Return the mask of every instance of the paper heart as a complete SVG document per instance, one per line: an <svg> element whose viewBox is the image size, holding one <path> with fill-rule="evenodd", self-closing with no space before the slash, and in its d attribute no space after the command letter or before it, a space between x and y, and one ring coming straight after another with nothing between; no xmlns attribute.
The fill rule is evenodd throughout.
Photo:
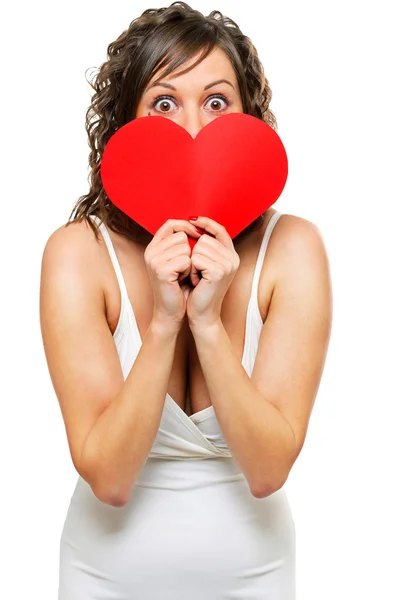
<svg viewBox="0 0 400 600"><path fill-rule="evenodd" d="M161 116L142 117L134 119L117 131L109 140L104 150L100 169L100 173L105 192L112 203L152 234L168 219L187 219L193 215L206 216L223 225L232 239L278 200L287 180L288 166L286 151L277 133L264 121L243 113L231 113L216 118L200 130L194 140L186 130L169 119ZM192 248L197 241L189 236L189 242Z"/></svg>

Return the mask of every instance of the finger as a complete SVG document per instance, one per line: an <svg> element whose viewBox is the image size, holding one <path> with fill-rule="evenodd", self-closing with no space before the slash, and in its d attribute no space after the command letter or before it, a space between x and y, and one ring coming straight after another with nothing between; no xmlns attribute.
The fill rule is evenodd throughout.
<svg viewBox="0 0 400 600"><path fill-rule="evenodd" d="M195 254L197 255L192 255L192 268L197 269L196 270L201 272L202 277L216 281L222 279L226 274L230 272L231 265L226 260L222 263L217 262L203 255ZM192 277L193 269L191 273L191 279Z"/></svg>
<svg viewBox="0 0 400 600"><path fill-rule="evenodd" d="M216 261L220 261L221 257L228 259L232 257L232 249L225 247L220 241L213 237L209 235L203 235L196 243L193 248L192 253L195 252L203 254Z"/></svg>
<svg viewBox="0 0 400 600"><path fill-rule="evenodd" d="M185 220L169 219L159 228L153 237L154 242L157 243L161 240L175 232L182 231L193 237L199 238L200 234L196 230L194 225Z"/></svg>
<svg viewBox="0 0 400 600"><path fill-rule="evenodd" d="M191 263L188 268L183 272L179 275L178 279L178 283L179 283L185 279L186 277L190 275L192 267Z"/></svg>
<svg viewBox="0 0 400 600"><path fill-rule="evenodd" d="M160 260L167 262L172 259L179 255L186 255L190 258L190 248L186 237L186 241L182 243L172 244L166 245L165 247L161 245L166 241L170 240L163 240L159 246L159 252Z"/></svg>
<svg viewBox="0 0 400 600"><path fill-rule="evenodd" d="M197 268L195 266L194 268L193 262L191 263L190 278L191 282L193 286L198 286L196 285L200 282L201 276Z"/></svg>
<svg viewBox="0 0 400 600"><path fill-rule="evenodd" d="M170 248L174 248L178 245L184 244L190 253L190 246L188 242L188 235L182 231L178 231L162 239L154 245L157 247L157 252L164 252Z"/></svg>
<svg viewBox="0 0 400 600"><path fill-rule="evenodd" d="M166 255L171 249L176 256L177 249L176 251L177 246L183 245L186 253L190 256L191 251L190 246L188 242L188 237L186 233L181 231L178 231L159 241L155 243L153 239L146 249L147 258L150 260L155 256L161 256L162 259L166 260Z"/></svg>
<svg viewBox="0 0 400 600"><path fill-rule="evenodd" d="M224 226L209 218L204 216L200 216L195 220L189 220L190 223L194 223L206 232L212 235L227 248L234 248L233 244L232 239Z"/></svg>

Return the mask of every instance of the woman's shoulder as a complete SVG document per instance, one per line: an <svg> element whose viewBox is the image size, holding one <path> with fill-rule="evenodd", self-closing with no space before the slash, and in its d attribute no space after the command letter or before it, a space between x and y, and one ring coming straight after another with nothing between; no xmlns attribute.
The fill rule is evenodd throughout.
<svg viewBox="0 0 400 600"><path fill-rule="evenodd" d="M78 278L80 277L91 278L94 284L98 285L100 282L97 274L102 271L96 268L102 259L102 254L100 248L101 244L97 242L95 234L85 219L81 221L70 221L61 225L50 234L44 246L42 257L42 277L47 276L53 279L58 273Z"/></svg>
<svg viewBox="0 0 400 600"><path fill-rule="evenodd" d="M83 262L86 256L91 256L98 251L99 244L97 242L102 236L98 234L97 241L95 233L85 218L81 220L69 221L61 225L50 234L44 246L44 253L57 256L62 255L67 255L71 258L75 257ZM98 228L94 222L94 224L95 231Z"/></svg>
<svg viewBox="0 0 400 600"><path fill-rule="evenodd" d="M306 249L316 249L324 246L323 236L318 226L313 222L305 218L295 215L275 210L269 218L266 227L276 212L281 214L274 226L269 245L275 246L275 250L280 252L281 255L286 252L291 254L293 253L306 251Z"/></svg>
<svg viewBox="0 0 400 600"><path fill-rule="evenodd" d="M271 208L267 213L268 217L268 221L272 218L275 213L281 214L279 220L281 232L285 232L287 236L289 231L293 235L308 235L306 233L319 232L318 226L313 222L303 217L289 213L285 213L276 209L275 209L270 213Z"/></svg>
<svg viewBox="0 0 400 600"><path fill-rule="evenodd" d="M271 276L275 282L280 278L293 277L294 273L300 271L304 272L308 269L312 269L318 264L326 271L328 267L328 258L325 243L320 229L314 222L302 217L280 211L273 210L263 230L263 234L275 213L279 212L280 216L274 224L268 243L267 259Z"/></svg>
<svg viewBox="0 0 400 600"><path fill-rule="evenodd" d="M80 243L85 243L91 245L95 239L95 235L94 231L98 231L98 226L95 220L88 217L85 218L68 221L62 224L49 235L46 245L49 243L53 245L58 244L69 244L73 241ZM89 221L93 224L93 229L90 225Z"/></svg>

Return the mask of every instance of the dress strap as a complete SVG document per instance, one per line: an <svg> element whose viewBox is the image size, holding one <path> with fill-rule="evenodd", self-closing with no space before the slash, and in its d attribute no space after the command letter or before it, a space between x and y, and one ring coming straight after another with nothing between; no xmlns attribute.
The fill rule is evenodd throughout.
<svg viewBox="0 0 400 600"><path fill-rule="evenodd" d="M103 236L105 242L113 265L117 278L121 294L122 305L121 310L122 312L124 310L126 303L129 298L127 290L122 272L111 238L107 228L105 224L98 216L94 215L90 215L90 219L91 218L96 221Z"/></svg>
<svg viewBox="0 0 400 600"><path fill-rule="evenodd" d="M257 298L259 280L264 259L268 243L273 230L275 225L278 220L282 215L278 210L271 217L264 232L254 272L251 293L251 298Z"/></svg>

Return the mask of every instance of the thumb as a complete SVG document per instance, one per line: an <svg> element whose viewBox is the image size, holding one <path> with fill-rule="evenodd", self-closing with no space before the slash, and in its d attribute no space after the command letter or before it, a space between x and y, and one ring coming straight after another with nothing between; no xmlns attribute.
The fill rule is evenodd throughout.
<svg viewBox="0 0 400 600"><path fill-rule="evenodd" d="M194 267L193 263L192 261L190 272L190 279L194 287L197 286L200 281L200 278L199 273L195 266Z"/></svg>
<svg viewBox="0 0 400 600"><path fill-rule="evenodd" d="M189 266L184 272L180 274L177 281L180 282L188 276L191 271L192 267L192 265L189 265Z"/></svg>

